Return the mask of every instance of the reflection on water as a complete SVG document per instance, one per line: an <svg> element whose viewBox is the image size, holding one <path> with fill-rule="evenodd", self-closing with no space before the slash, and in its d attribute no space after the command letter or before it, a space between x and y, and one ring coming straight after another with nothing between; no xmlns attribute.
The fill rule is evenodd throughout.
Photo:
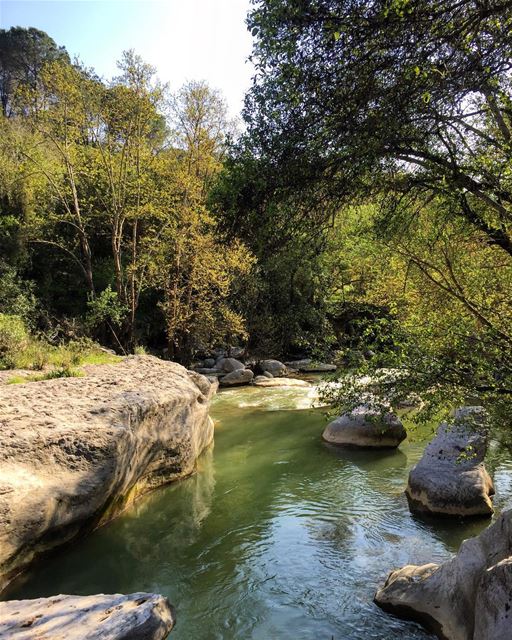
<svg viewBox="0 0 512 640"><path fill-rule="evenodd" d="M34 572L17 581L4 597L32 597L66 593L154 591L167 595L177 609L178 623L171 637L176 640L279 640L310 640L417 639L430 637L419 626L395 619L381 612L372 602L374 591L392 568L407 564L444 560L457 550L462 539L479 532L487 522L422 521L411 516L403 492L409 469L420 458L424 445L420 432L397 451L365 451L333 449L319 439L325 420L322 409L308 409L315 398L315 388L246 388L222 392L215 401L216 445L202 456L197 475L149 495L114 522L43 563ZM502 508L512 497L511 467L496 454L493 459L498 492L497 502Z"/></svg>

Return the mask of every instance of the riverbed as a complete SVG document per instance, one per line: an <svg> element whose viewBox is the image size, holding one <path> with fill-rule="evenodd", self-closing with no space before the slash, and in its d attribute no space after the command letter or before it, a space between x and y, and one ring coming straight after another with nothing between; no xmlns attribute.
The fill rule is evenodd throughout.
<svg viewBox="0 0 512 640"><path fill-rule="evenodd" d="M456 552L462 540L480 532L490 521L419 520L411 515L403 492L410 467L416 463L432 433L430 427L419 428L395 451L362 451L331 448L320 437L327 420L323 408L312 408L313 388L263 388L247 387L220 392L211 411L216 423L215 445L200 458L197 475L145 496L118 519L35 566L11 585L2 598L32 598L62 593L83 594L149 591L166 595L176 608L177 624L170 637L174 640L363 640L420 639L432 637L415 624L401 621L380 611L371 600L391 569L405 565L444 561ZM512 464L503 456L491 454L491 465L497 487L496 507L512 506Z"/></svg>

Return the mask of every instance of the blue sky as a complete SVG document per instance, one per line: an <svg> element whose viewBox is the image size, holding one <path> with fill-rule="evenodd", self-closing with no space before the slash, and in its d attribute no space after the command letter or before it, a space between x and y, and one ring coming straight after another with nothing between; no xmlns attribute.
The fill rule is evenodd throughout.
<svg viewBox="0 0 512 640"><path fill-rule="evenodd" d="M207 80L211 86L221 90L228 103L232 115L236 115L242 107L243 96L250 83L252 68L246 60L251 51L251 37L244 22L251 0L0 0L0 27L7 28L13 26L34 27L44 30L60 45L64 45L72 56L78 55L86 65L94 67L99 74L107 78L116 74L115 63L123 50L133 48L148 62L156 67L158 76L174 90L188 80Z"/></svg>

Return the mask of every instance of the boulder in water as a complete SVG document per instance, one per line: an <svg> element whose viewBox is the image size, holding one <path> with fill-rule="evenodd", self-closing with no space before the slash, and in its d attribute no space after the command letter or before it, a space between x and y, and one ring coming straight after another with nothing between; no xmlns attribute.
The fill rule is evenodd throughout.
<svg viewBox="0 0 512 640"><path fill-rule="evenodd" d="M391 573L383 587L376 592L375 601L380 607L396 616L417 621L447 640L510 640L512 633L511 617L512 613L511 591L512 585L512 509L502 513L496 522L478 536L463 542L456 556L442 565L430 564L422 566L409 565Z"/></svg>
<svg viewBox="0 0 512 640"><path fill-rule="evenodd" d="M259 366L262 371L270 373L274 377L278 377L286 375L286 367L281 361L270 359L259 361Z"/></svg>
<svg viewBox="0 0 512 640"><path fill-rule="evenodd" d="M222 386L236 386L248 384L252 381L254 376L253 372L249 369L238 369L229 373L221 378L220 383Z"/></svg>
<svg viewBox="0 0 512 640"><path fill-rule="evenodd" d="M379 407L369 403L362 403L350 412L342 415L329 424L325 429L322 436L325 441L331 444L367 448L396 448L406 438L407 434L400 419L386 407Z"/></svg>
<svg viewBox="0 0 512 640"><path fill-rule="evenodd" d="M411 511L423 513L453 516L490 516L493 512L491 497L494 493L493 483L483 463L487 447L487 434L485 413L482 407L463 407L456 410L454 424L442 423L438 429L436 436L426 448L421 460L410 472L406 493Z"/></svg>

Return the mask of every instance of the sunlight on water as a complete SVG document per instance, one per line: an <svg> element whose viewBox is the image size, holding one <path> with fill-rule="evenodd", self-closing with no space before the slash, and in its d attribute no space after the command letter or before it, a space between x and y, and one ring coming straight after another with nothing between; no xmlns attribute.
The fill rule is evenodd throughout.
<svg viewBox="0 0 512 640"><path fill-rule="evenodd" d="M419 626L398 620L380 611L372 602L374 593L391 569L410 563L442 562L457 550L463 538L477 534L488 522L424 522L411 517L403 492L409 469L422 455L425 434L419 432L396 451L363 451L336 449L323 444L320 437L325 424L324 410L310 408L317 400L317 388L247 388L222 391L214 402L212 413L216 423L216 445L200 458L197 475L147 496L117 520L46 561L12 585L5 598L48 596L60 593L78 593L153 591L165 594L176 607L178 623L171 635L172 640L360 640L425 639L429 637ZM492 462L497 486L496 504L502 508L510 503L512 494L511 465L495 455Z"/></svg>

